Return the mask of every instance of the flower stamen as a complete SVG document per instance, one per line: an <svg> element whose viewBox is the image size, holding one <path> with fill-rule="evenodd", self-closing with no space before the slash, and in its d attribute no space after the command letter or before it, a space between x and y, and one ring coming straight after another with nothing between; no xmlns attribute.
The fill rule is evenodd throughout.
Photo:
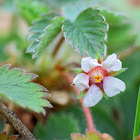
<svg viewBox="0 0 140 140"><path fill-rule="evenodd" d="M102 76L98 74L99 75L93 76L96 82L99 83L100 83L103 78Z"/></svg>

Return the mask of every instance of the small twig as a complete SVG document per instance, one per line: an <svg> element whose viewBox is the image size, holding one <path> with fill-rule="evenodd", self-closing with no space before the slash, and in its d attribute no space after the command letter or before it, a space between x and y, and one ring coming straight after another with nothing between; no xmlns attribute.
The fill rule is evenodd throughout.
<svg viewBox="0 0 140 140"><path fill-rule="evenodd" d="M83 99L80 99L80 102L84 112L87 122L89 130L96 132L96 129L95 129L92 117L91 113L89 108L84 106L83 103ZM65 77L68 81L71 85L73 81L73 78L71 74L67 72L62 72L63 77ZM77 96L79 95L79 92L75 86L73 85L72 87Z"/></svg>
<svg viewBox="0 0 140 140"><path fill-rule="evenodd" d="M64 38L62 34L61 37L54 50L52 53L52 54L53 59L56 55L64 40Z"/></svg>
<svg viewBox="0 0 140 140"><path fill-rule="evenodd" d="M121 59L126 58L126 57L131 55L131 54L135 52L139 49L140 49L140 47L136 46L131 46L133 47L128 48L121 52L116 55L120 58L118 59Z"/></svg>
<svg viewBox="0 0 140 140"><path fill-rule="evenodd" d="M4 104L0 102L0 109L3 114L3 115L6 119L19 133L20 135L21 133L22 138L25 140L36 140L34 136L33 135L29 130L19 119L12 111L7 108Z"/></svg>
<svg viewBox="0 0 140 140"><path fill-rule="evenodd" d="M8 121L9 120L5 120L8 122L5 123L4 131L3 129L4 133L6 130L6 134L9 136L11 132L12 126L8 124L10 124ZM8 108L12 111L14 111L15 107L13 103L10 103L8 106Z"/></svg>

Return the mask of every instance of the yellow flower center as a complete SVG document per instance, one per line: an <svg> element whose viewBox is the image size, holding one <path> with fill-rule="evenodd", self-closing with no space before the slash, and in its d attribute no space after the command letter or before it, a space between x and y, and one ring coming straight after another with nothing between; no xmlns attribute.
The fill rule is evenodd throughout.
<svg viewBox="0 0 140 140"><path fill-rule="evenodd" d="M99 75L93 76L96 82L99 83L100 83L103 78L102 76L98 74Z"/></svg>

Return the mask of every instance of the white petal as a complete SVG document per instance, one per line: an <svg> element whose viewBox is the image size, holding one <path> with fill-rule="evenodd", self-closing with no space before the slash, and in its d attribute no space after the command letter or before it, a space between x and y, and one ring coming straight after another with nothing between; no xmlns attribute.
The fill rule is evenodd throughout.
<svg viewBox="0 0 140 140"><path fill-rule="evenodd" d="M81 73L79 74L74 78L73 83L77 88L78 90L83 91L88 88L89 88L89 76L88 75L84 73Z"/></svg>
<svg viewBox="0 0 140 140"><path fill-rule="evenodd" d="M89 71L95 67L99 66L103 66L102 65L98 63L97 59L93 59L89 57L85 57L87 58L83 58L81 62L81 67L84 72L88 73Z"/></svg>
<svg viewBox="0 0 140 140"><path fill-rule="evenodd" d="M122 63L119 59L118 60L116 55L114 52L113 54L108 56L106 60L102 62L103 68L109 72L112 71L119 71L122 67Z"/></svg>
<svg viewBox="0 0 140 140"><path fill-rule="evenodd" d="M102 92L99 87L98 87L94 84L92 84L89 89L87 93L86 97L85 97L83 102L84 106L89 107L94 106L101 100L103 96Z"/></svg>
<svg viewBox="0 0 140 140"><path fill-rule="evenodd" d="M114 96L120 93L120 92L125 90L126 88L125 83L119 79L111 76L106 76L108 77L104 77L103 82L103 88L106 95L110 97Z"/></svg>

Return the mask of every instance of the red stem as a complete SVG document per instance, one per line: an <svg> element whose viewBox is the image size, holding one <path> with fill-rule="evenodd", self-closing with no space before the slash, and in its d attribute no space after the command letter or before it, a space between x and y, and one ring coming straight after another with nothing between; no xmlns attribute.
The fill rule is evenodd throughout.
<svg viewBox="0 0 140 140"><path fill-rule="evenodd" d="M96 130L94 126L94 125L91 113L89 108L84 106L83 103L83 99L80 99L80 102L84 112L87 122L87 123L89 130L94 131L95 133ZM62 72L63 77L65 77L69 82L71 85L73 82L73 77L70 73L66 72ZM77 89L73 84L72 87L77 96L79 95L79 91Z"/></svg>

